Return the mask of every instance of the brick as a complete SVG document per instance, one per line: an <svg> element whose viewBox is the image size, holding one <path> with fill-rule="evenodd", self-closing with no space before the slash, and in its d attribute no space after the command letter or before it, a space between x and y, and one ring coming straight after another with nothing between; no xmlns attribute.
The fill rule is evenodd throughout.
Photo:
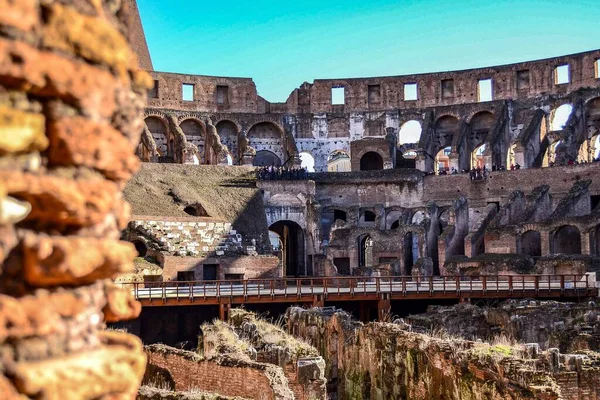
<svg viewBox="0 0 600 400"><path fill-rule="evenodd" d="M27 233L21 244L23 252L23 268L26 281L33 286L44 287L62 285L86 285L100 279L113 278L119 273L129 272L133 267L132 261L136 254L135 247L130 243L104 239L77 237L54 237Z"/></svg>
<svg viewBox="0 0 600 400"><path fill-rule="evenodd" d="M86 115L99 118L109 118L115 110L115 93L117 88L128 84L128 81L120 81L106 70L80 62L74 61L48 51L41 51L27 44L0 38L0 79L5 86L41 96L48 97L57 97L80 108Z"/></svg>
<svg viewBox="0 0 600 400"><path fill-rule="evenodd" d="M141 351L141 344L139 340L127 335L115 333L111 334L105 333L104 336L110 336L112 340L120 340L116 343L107 345L98 350L46 361L19 363L14 369L14 378L15 385L20 392L28 396L46 400L69 400L99 398L108 393L120 393L127 394L133 398L145 368L145 357Z"/></svg>
<svg viewBox="0 0 600 400"><path fill-rule="evenodd" d="M37 221L62 226L66 225L89 226L103 222L109 214L114 213L120 226L124 228L129 215L129 207L123 200L119 186L112 182L101 180L74 180L62 177L24 173L0 171L0 181L5 183L6 192L16 198L29 202L32 206L32 212L27 216L26 221Z"/></svg>
<svg viewBox="0 0 600 400"><path fill-rule="evenodd" d="M34 0L0 0L0 10L3 10L0 14L0 26L8 26L19 30L25 32L31 31L39 25L39 18L38 1Z"/></svg>
<svg viewBox="0 0 600 400"><path fill-rule="evenodd" d="M0 130L2 133L0 136L0 154L5 153L16 153L32 151L42 151L48 146L48 140L45 134L45 118L43 114L31 113L2 106L0 106Z"/></svg>
<svg viewBox="0 0 600 400"><path fill-rule="evenodd" d="M120 76L124 77L129 69L135 69L137 59L129 48L125 37L113 26L103 18L93 16L83 15L72 9L55 2L45 7L47 21L44 27L42 45L71 53L96 63L107 65L117 70Z"/></svg>
<svg viewBox="0 0 600 400"><path fill-rule="evenodd" d="M103 310L106 322L114 322L133 319L138 317L141 312L141 304L133 298L131 290L127 289L123 289L111 283L107 283L105 286L105 290L107 301L107 303Z"/></svg>
<svg viewBox="0 0 600 400"><path fill-rule="evenodd" d="M132 152L132 148L128 139L120 132L107 123L91 121L82 117L59 117L50 121L48 125L48 133L51 143L48 155L50 165L74 165L85 166L99 170L110 179L117 180L127 180L139 165L139 161Z"/></svg>

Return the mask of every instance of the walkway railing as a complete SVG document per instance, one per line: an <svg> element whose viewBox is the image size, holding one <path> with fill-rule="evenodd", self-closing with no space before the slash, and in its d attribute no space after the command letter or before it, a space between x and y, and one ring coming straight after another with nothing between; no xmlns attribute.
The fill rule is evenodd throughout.
<svg viewBox="0 0 600 400"><path fill-rule="evenodd" d="M224 297L235 302L263 302L277 299L281 301L311 301L316 295L322 299L345 300L377 299L384 295L391 299L414 298L528 297L565 297L598 295L594 275L519 275L517 276L490 276L470 277L448 276L422 277L416 278L404 276L382 277L327 277L305 278L256 279L242 280L136 283L123 283L122 285L131 289L136 299L146 303L158 300L164 302L181 301L219 304Z"/></svg>

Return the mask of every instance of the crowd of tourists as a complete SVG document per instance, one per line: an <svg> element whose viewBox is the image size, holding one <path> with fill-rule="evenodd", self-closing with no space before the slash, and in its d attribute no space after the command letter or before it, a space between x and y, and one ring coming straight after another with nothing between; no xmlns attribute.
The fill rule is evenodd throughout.
<svg viewBox="0 0 600 400"><path fill-rule="evenodd" d="M270 165L272 166L267 166L256 169L256 174L257 180L308 180L308 170L305 168L293 168Z"/></svg>

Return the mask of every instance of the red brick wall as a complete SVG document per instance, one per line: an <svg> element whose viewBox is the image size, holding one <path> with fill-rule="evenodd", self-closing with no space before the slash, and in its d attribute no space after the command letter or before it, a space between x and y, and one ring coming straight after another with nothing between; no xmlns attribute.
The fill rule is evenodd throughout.
<svg viewBox="0 0 600 400"><path fill-rule="evenodd" d="M218 279L224 279L226 274L243 274L245 279L264 279L281 277L282 270L279 265L279 259L275 257L255 256L223 257L213 257L201 258L187 257L165 256L163 267L163 280L168 281L177 279L177 271L195 271L195 280L203 280L203 264L219 264L217 271L218 275Z"/></svg>
<svg viewBox="0 0 600 400"><path fill-rule="evenodd" d="M175 382L175 391L188 391L194 389L198 389L227 396L237 396L245 398L271 400L276 398L265 372L247 367L224 366L212 361L195 361L179 355L167 352L161 353L147 351L149 363L168 370Z"/></svg>

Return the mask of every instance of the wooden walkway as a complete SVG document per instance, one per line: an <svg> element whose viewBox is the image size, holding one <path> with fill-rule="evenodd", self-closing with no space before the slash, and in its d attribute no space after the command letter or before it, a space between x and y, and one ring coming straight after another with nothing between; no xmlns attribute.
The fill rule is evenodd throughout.
<svg viewBox="0 0 600 400"><path fill-rule="evenodd" d="M589 275L535 275L470 277L444 276L414 278L410 277L338 277L259 279L236 281L199 281L187 282L125 283L121 285L131 288L136 299L141 302L143 307L211 305L220 305L223 314L233 305L264 303L274 303L307 304L315 306L323 306L325 302L358 301L377 301L381 310L389 308L389 302L393 300L477 299L494 298L504 299L515 298L551 298L576 299L599 296L594 274Z"/></svg>

